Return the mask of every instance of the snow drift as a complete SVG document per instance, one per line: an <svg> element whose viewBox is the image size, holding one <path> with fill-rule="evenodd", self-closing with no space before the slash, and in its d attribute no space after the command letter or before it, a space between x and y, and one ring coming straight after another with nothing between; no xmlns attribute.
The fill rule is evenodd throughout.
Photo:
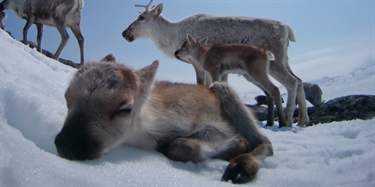
<svg viewBox="0 0 375 187"><path fill-rule="evenodd" d="M1 171L0 180L2 186L104 186L233 186L233 184L219 181L228 162L217 160L208 160L197 164L176 162L169 160L161 154L155 151L142 150L126 146L120 146L97 160L80 162L65 160L58 156L53 143L56 135L61 129L67 110L65 104L64 93L73 74L76 70L52 60L11 38L0 29L0 84L1 88L0 97L0 163ZM259 171L257 179L246 185L257 186L311 186L332 185L355 186L375 186L375 180L375 119L365 121L359 120L318 125L306 128L273 128L261 129L273 142L275 156L267 158L263 166ZM341 87L352 88L357 86L357 82L344 79L332 79L332 81L325 81L324 85L329 84L330 96L343 95ZM362 87L363 94L374 94L373 69L371 70L372 78L368 79L368 75L364 75L363 67L359 67L352 75L366 81L368 86Z"/></svg>

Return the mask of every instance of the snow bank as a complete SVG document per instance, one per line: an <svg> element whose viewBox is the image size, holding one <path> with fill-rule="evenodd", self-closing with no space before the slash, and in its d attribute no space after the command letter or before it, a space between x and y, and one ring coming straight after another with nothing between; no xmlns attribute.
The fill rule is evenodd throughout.
<svg viewBox="0 0 375 187"><path fill-rule="evenodd" d="M54 138L61 128L66 114L64 95L65 90L75 70L45 57L37 52L12 39L0 29L0 83L1 89L0 96L0 148L1 186L8 186L122 186L234 186L230 183L220 181L221 176L227 164L224 160L208 160L199 164L175 162L167 159L160 153L133 148L126 146L120 146L97 160L80 162L66 160L58 157L53 143ZM375 168L374 162L375 154L375 132L374 127L375 119L365 121L359 120L319 125L307 128L300 128L296 127L280 129L276 128L260 129L270 138L273 143L275 153L273 157L267 158L258 175L258 179L247 185L256 186L317 186L322 185L375 186ZM335 81L329 87L335 89ZM349 82L354 87L356 82ZM368 87L370 93L373 87Z"/></svg>

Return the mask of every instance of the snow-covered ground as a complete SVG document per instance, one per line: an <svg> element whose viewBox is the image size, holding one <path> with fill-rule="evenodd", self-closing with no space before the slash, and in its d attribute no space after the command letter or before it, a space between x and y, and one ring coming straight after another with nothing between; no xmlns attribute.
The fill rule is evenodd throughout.
<svg viewBox="0 0 375 187"><path fill-rule="evenodd" d="M47 58L10 37L0 29L0 83L1 89L0 96L0 182L0 186L233 186L228 182L221 182L220 178L228 162L217 160L208 160L197 164L176 162L169 160L158 152L143 150L125 146L120 146L97 160L80 162L63 159L58 156L54 146L54 138L61 128L67 111L64 98L64 92L75 70ZM267 158L255 181L246 185L259 186L375 186L375 119L366 121L358 120L318 125L306 128L293 127L280 129L276 127L268 129L261 129L272 141L274 148L274 156ZM326 100L339 96L351 94L375 94L374 60L359 65L357 69L338 77L326 77L313 81L321 86Z"/></svg>

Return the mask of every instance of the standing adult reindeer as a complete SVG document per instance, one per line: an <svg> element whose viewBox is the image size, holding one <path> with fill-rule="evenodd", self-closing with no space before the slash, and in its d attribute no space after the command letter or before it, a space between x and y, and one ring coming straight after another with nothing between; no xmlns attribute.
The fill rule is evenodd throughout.
<svg viewBox="0 0 375 187"><path fill-rule="evenodd" d="M80 50L80 64L82 65L84 62L84 38L81 32L80 28L81 12L84 3L83 0L3 0L0 4L0 10L2 11L5 9L10 9L14 10L15 14L19 17L26 20L26 24L23 29L23 43L27 45L27 36L28 30L32 24L35 24L37 29L37 49L40 53L42 50L41 43L43 31L43 25L47 25L51 26L56 27L59 32L61 36L61 42L57 50L53 56L54 59L58 59L68 40L69 40L69 36L67 32L66 27L70 27L78 41Z"/></svg>
<svg viewBox="0 0 375 187"><path fill-rule="evenodd" d="M292 116L296 105L295 103L297 98L299 113L298 126L304 126L309 120L303 87L302 80L293 73L288 63L287 49L290 41L295 42L293 30L287 25L278 21L267 19L244 17L220 17L203 14L194 15L177 22L172 22L161 15L163 8L163 4L159 4L155 7L149 10L152 0L146 5L135 5L138 7L144 7L145 11L141 13L135 21L129 25L127 29L123 31L122 35L127 41L131 42L137 39L143 39L150 38L158 48L160 50L169 57L173 57L176 50L180 48L188 33L198 38L207 37L211 39L207 42L208 46L216 44L235 43L242 43L256 46L271 51L275 56L275 62L270 64L270 70L269 74L287 88L288 96L285 115L286 115L287 126L291 126L293 122ZM197 80L198 85L204 82L203 72L193 65L196 72ZM268 104L268 111L273 110L274 106Z"/></svg>

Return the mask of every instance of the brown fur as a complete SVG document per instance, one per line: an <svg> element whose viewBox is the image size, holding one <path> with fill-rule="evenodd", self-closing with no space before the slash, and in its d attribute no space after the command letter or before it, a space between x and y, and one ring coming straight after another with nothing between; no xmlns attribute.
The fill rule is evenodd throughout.
<svg viewBox="0 0 375 187"><path fill-rule="evenodd" d="M209 86L216 81L226 81L222 78L227 74L234 73L244 76L248 81L253 83L261 89L262 89L269 99L269 103L267 123L268 126L272 126L274 122L273 102L274 100L277 107L279 118L279 126L284 128L287 124L283 110L280 93L278 89L271 81L268 76L269 68L269 61L275 59L271 52L258 47L237 43L206 46L203 43L207 42L207 37L201 41L193 38L189 35L187 35L187 40L180 49L175 52L176 58L192 63L195 67L199 69L205 74L206 78L205 86Z"/></svg>
<svg viewBox="0 0 375 187"><path fill-rule="evenodd" d="M235 183L242 183L247 182L254 178L259 167L251 162L261 162L265 159L264 155L271 156L273 152L271 144L267 137L260 133L253 115L241 102L239 98L227 84L216 83L210 88L198 85L194 85L165 82L153 82L158 65L157 61L143 69L135 71L124 65L116 62L113 56L109 55L100 62L88 63L81 67L74 76L65 94L68 110L66 119L61 131L56 137L55 142L56 148L60 156L71 160L84 160L97 158L119 144L123 144L146 149L153 149L162 153L172 160L185 162L189 161L198 162L210 158L218 158L231 160L230 165L239 165L240 169L233 166L227 168L225 172L230 178L224 176L223 180L231 180Z"/></svg>

